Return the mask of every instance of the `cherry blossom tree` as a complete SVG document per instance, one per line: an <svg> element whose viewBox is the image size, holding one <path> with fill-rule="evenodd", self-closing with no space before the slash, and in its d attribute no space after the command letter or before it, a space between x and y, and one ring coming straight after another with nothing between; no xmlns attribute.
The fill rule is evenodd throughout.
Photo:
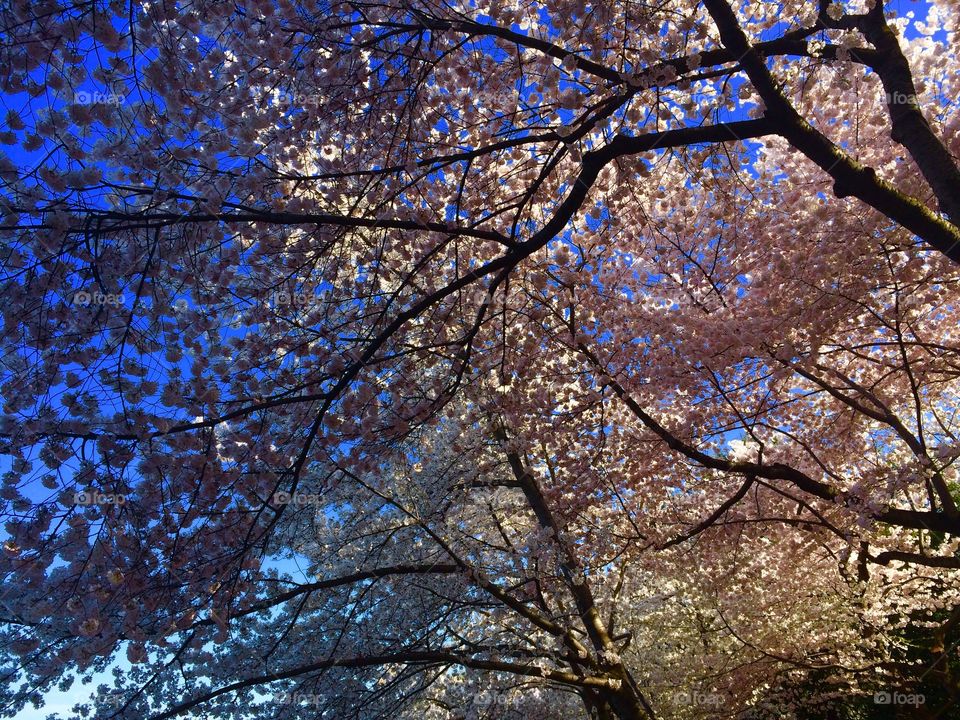
<svg viewBox="0 0 960 720"><path fill-rule="evenodd" d="M0 158L3 305L2 406L2 709L12 717L51 689L103 671L116 679L75 715L102 718L700 718L869 717L887 698L946 719L960 696L960 516L956 466L960 451L960 111L959 16L950 2L665 0L659 3L380 2L11 2L1 10L5 157Z"/></svg>

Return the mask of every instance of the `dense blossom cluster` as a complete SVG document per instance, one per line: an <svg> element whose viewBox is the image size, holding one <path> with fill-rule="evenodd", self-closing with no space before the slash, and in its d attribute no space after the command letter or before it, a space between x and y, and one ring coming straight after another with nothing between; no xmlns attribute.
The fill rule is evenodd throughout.
<svg viewBox="0 0 960 720"><path fill-rule="evenodd" d="M947 707L960 693L951 670L960 619L960 421L960 62L955 55L960 19L952 2L665 0L659 3L474 0L384 2L13 0L0 9L0 72L5 110L0 178L3 344L0 360L3 550L0 560L0 706L9 716L74 678L113 668L117 680L78 715L138 719L204 712L217 717L694 719L803 717L878 691L926 689L930 706Z"/></svg>

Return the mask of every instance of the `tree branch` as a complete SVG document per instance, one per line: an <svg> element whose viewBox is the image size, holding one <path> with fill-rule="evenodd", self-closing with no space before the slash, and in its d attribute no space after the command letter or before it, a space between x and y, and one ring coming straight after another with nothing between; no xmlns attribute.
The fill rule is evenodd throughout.
<svg viewBox="0 0 960 720"><path fill-rule="evenodd" d="M766 105L766 117L777 123L777 132L835 180L834 191L838 197L855 196L912 232L955 262L960 264L960 228L940 218L917 199L899 191L890 183L878 177L873 169L856 161L799 115L767 68L761 56L750 44L727 0L703 0L716 24L724 46L740 59L741 66Z"/></svg>

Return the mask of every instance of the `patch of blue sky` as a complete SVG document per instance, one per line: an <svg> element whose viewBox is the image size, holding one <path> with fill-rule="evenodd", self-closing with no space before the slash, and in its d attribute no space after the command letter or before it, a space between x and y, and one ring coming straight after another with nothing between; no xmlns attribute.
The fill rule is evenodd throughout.
<svg viewBox="0 0 960 720"><path fill-rule="evenodd" d="M88 704L99 698L110 697L118 672L121 676L130 672L131 666L125 655L127 642L121 642L114 657L107 668L74 676L43 694L43 705L39 707L28 706L18 713L17 720L48 720L52 718L62 719L76 716L72 709L79 704ZM292 583L308 583L316 580L309 571L310 563L304 556L295 553L280 557L267 558L263 569L276 571L283 579ZM266 612L266 617L277 617L281 612L281 608L272 608ZM270 698L269 691L259 691L255 694L260 701ZM209 651L215 648L210 642L204 648ZM123 694L117 693L114 697L123 698ZM161 661L172 659L173 655Z"/></svg>

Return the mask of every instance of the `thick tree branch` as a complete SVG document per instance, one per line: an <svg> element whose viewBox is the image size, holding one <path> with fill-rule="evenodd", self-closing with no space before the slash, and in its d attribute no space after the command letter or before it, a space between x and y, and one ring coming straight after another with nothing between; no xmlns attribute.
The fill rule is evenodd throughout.
<svg viewBox="0 0 960 720"><path fill-rule="evenodd" d="M891 562L898 561L909 564L914 564L932 567L955 569L960 569L960 557L932 556L901 551L885 551L874 557L867 558L872 562L883 565L889 565Z"/></svg>
<svg viewBox="0 0 960 720"><path fill-rule="evenodd" d="M670 448L705 468L771 480L783 480L791 483L804 492L827 501L845 504L855 502L852 498L828 484L816 479L797 469L782 463L766 464L742 461L734 461L714 456L699 450L676 436L647 413L614 378L606 378L604 382L638 419ZM960 535L960 522L944 513L931 511L919 511L890 508L870 514L874 519L880 522L912 529L937 531ZM605 370L596 355L581 343L578 348L590 361L597 371L605 375Z"/></svg>
<svg viewBox="0 0 960 720"><path fill-rule="evenodd" d="M834 179L837 197L853 195L902 225L955 262L960 263L960 228L940 218L917 199L899 191L890 183L878 177L873 169L857 162L799 115L767 68L762 57L750 44L727 0L704 0L704 4L714 19L724 46L740 59L741 66L766 105L766 117L774 121L779 134Z"/></svg>
<svg viewBox="0 0 960 720"><path fill-rule="evenodd" d="M708 517L689 531L662 544L659 549L665 549L682 543L690 539L703 532L714 524L731 508L744 497L755 481L753 477L748 475L745 481L731 497L726 500Z"/></svg>
<svg viewBox="0 0 960 720"><path fill-rule="evenodd" d="M903 53L896 35L887 22L883 12L884 3L877 0L872 10L864 15L857 16L857 26L877 51L870 65L877 72L886 94L886 102L892 126L891 137L908 150L939 201L941 209L955 226L960 227L960 170L948 150L925 118L917 99L917 92L909 63Z"/></svg>
<svg viewBox="0 0 960 720"><path fill-rule="evenodd" d="M153 716L153 720L167 720L182 714L217 697L250 687L269 684L333 668L358 668L396 664L415 665L457 665L463 667L507 673L528 677L541 678L572 687L587 687L609 692L618 688L618 681L609 678L592 676L582 676L569 672L486 659L464 657L448 651L422 651L412 650L389 654L329 659L241 680L203 694L173 706L164 712Z"/></svg>
<svg viewBox="0 0 960 720"><path fill-rule="evenodd" d="M462 573L463 569L459 565L438 563L426 565L402 564L361 571L342 576L300 585L290 590L234 612L230 614L231 619L268 610L295 598L321 590L345 586L369 580L378 580L385 577L416 574L428 575L433 574L453 574ZM216 623L211 619L204 619L192 624L193 628Z"/></svg>

